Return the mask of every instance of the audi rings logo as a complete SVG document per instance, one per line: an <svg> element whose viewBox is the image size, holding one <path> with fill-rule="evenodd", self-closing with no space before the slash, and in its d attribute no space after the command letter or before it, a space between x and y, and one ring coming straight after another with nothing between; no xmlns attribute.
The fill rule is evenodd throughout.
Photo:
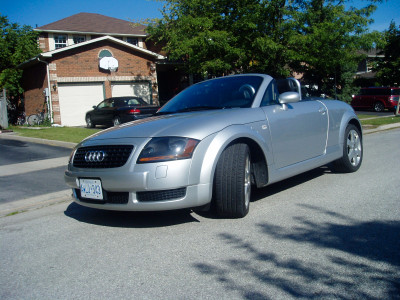
<svg viewBox="0 0 400 300"><path fill-rule="evenodd" d="M85 155L85 161L88 162L103 162L105 159L107 155L108 154L104 151L87 151Z"/></svg>

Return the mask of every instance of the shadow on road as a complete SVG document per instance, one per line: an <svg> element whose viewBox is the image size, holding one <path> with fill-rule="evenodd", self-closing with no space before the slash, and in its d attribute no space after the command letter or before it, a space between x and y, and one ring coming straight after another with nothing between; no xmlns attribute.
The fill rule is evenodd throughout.
<svg viewBox="0 0 400 300"><path fill-rule="evenodd" d="M190 210L182 210L158 212L135 212L113 211L94 209L82 206L72 202L68 207L64 214L69 217L81 222L104 226L114 227L135 228L143 228L160 227L171 226L179 224L194 222L200 222L194 217L193 217Z"/></svg>
<svg viewBox="0 0 400 300"><path fill-rule="evenodd" d="M277 250L265 250L262 241L257 241L226 232L219 234L219 238L227 244L231 251L227 252L226 259L212 264L201 262L192 264L200 274L207 276L222 285L228 290L236 290L246 299L273 299L273 294L285 295L289 298L324 299L400 299L400 221L382 221L360 222L342 215L313 206L299 205L299 210L308 210L310 215L321 214L326 220L322 222L316 222L306 217L299 217L295 228L288 228L265 222L256 225L256 229L263 235L268 236L267 241L276 245ZM263 288L253 288L244 285L237 278L251 277L253 281L263 283ZM292 244L288 249L296 249L287 251L283 245Z"/></svg>

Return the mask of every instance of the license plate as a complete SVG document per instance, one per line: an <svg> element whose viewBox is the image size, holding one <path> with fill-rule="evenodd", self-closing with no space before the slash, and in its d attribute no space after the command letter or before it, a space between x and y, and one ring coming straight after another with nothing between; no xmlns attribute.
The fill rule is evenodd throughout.
<svg viewBox="0 0 400 300"><path fill-rule="evenodd" d="M102 186L100 180L88 179L81 179L79 180L80 184L81 197L84 198L100 200L103 200Z"/></svg>

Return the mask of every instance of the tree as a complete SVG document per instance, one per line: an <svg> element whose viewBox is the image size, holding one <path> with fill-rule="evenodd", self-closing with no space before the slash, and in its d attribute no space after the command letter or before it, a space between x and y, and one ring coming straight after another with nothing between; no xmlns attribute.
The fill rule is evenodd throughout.
<svg viewBox="0 0 400 300"><path fill-rule="evenodd" d="M343 99L351 94L352 77L361 58L357 50L370 48L379 35L377 32L367 33L368 25L373 21L369 18L376 7L372 4L360 9L348 8L343 4L352 0L340 0L167 0L163 10L163 18L149 25L148 32L152 39L165 45L164 49L171 60L184 62L187 72L218 75L249 72L267 73L275 77L285 77L295 73L302 74L304 81L318 88L319 93L328 90L331 95L342 94Z"/></svg>
<svg viewBox="0 0 400 300"><path fill-rule="evenodd" d="M380 59L374 69L377 73L376 76L378 81L380 85L389 86L396 86L400 85L400 30L396 26L395 22L392 21L390 25L388 30L384 32L385 37L386 45L383 50L384 58Z"/></svg>
<svg viewBox="0 0 400 300"><path fill-rule="evenodd" d="M163 10L163 18L148 26L148 32L154 40L165 45L164 49L171 60L182 61L189 72L206 74L221 75L254 71L268 71L269 74L278 75L288 74L288 70L284 68L287 62L287 58L284 41L290 31L283 30L285 14L285 0L260 1L256 0L168 0Z"/></svg>
<svg viewBox="0 0 400 300"><path fill-rule="evenodd" d="M369 18L377 6L369 5L360 9L352 8L346 9L344 1L336 0L299 0L293 14L295 29L298 33L294 45L298 52L298 56L290 65L294 71L302 74L305 82L315 85L318 89L319 95L323 92L347 100L351 100L353 76L362 57L359 50L371 48L374 41L379 40L379 32L367 33L368 25L373 21Z"/></svg>
<svg viewBox="0 0 400 300"><path fill-rule="evenodd" d="M25 25L21 27L18 23L10 23L7 17L3 16L0 16L0 30L1 34L0 45L0 88L3 89L3 88L7 89L9 96L17 96L23 92L21 85L22 70L17 69L17 66L21 63L35 56L40 53L37 42L38 34L33 31L31 27Z"/></svg>

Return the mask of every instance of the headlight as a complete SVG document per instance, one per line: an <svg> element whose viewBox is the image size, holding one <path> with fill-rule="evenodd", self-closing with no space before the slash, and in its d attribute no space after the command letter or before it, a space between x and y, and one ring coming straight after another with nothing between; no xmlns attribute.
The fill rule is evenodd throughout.
<svg viewBox="0 0 400 300"><path fill-rule="evenodd" d="M163 137L159 138L153 138L144 148L139 156L137 163L143 163L158 162L176 160L191 158L195 148L199 142L198 140L188 138L176 137Z"/></svg>

